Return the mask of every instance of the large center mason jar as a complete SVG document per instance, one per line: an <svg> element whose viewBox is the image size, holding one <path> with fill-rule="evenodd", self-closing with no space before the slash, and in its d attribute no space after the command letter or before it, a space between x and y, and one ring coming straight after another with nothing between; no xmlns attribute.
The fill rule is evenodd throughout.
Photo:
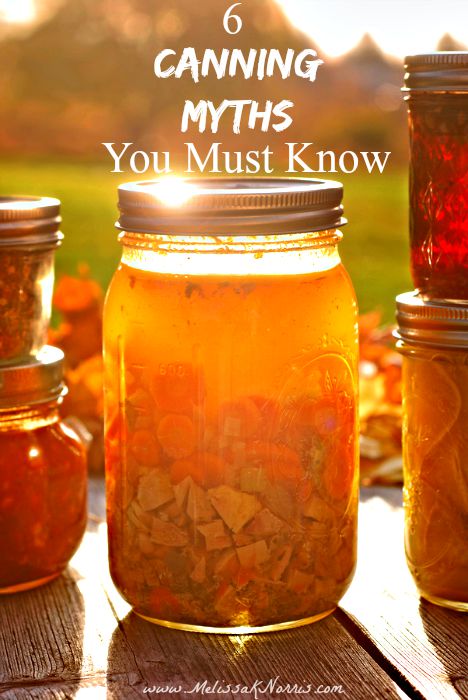
<svg viewBox="0 0 468 700"><path fill-rule="evenodd" d="M313 622L333 611L350 582L355 567L357 492L357 306L352 284L339 258L342 188L339 183L316 180L271 179L169 181L132 183L119 187L122 260L109 289L105 310L106 460L110 564L113 581L137 614L153 622L187 630L228 632L273 630Z"/></svg>

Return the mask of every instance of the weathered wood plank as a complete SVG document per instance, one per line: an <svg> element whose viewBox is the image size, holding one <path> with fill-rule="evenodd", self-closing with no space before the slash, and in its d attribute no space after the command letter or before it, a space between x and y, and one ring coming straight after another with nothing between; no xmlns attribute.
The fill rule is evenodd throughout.
<svg viewBox="0 0 468 700"><path fill-rule="evenodd" d="M27 682L33 680L39 681L50 677L79 678L82 667L82 641L85 605L74 576L71 572L67 573L51 584L30 592L4 597L0 600L0 689L15 681Z"/></svg>
<svg viewBox="0 0 468 700"><path fill-rule="evenodd" d="M17 688L6 690L0 693L1 700L75 700L79 685L71 685L60 686L56 688L49 686L29 688Z"/></svg>
<svg viewBox="0 0 468 700"><path fill-rule="evenodd" d="M202 690L207 685L213 687L218 680L218 690L212 697L245 698L246 694L237 685L250 687L257 682L263 687L276 681L276 688L290 684L291 688L277 695L273 689L258 697L299 697L292 687L296 684L305 687L310 684L311 688L301 697L320 697L316 692L321 686L342 686L343 694L354 700L367 700L383 698L408 698L386 674L345 630L333 616L311 626L289 631L259 635L230 636L193 634L155 627L131 613L120 622L125 642L132 651L137 671L143 678L143 683L136 683L131 688L123 688L120 683L108 686L111 697L115 700L142 696L145 687L163 688L168 685L175 691L162 697L186 697L186 691L192 691L192 695L202 697ZM122 658L121 635L112 639L109 649L109 671L116 668L115 658Z"/></svg>
<svg viewBox="0 0 468 700"><path fill-rule="evenodd" d="M52 689L58 684L79 684L82 679L102 678L105 683L107 671L107 651L110 639L119 637L118 622L101 583L101 569L107 569L106 558L105 527L99 532L92 521L82 545L65 573L49 585L13 596L0 597L0 696L2 700L6 691L17 692L20 688L29 689L37 688L37 692L48 683ZM120 644L123 656L117 659L120 675L125 674L125 668L133 661L125 656L125 644Z"/></svg>
<svg viewBox="0 0 468 700"><path fill-rule="evenodd" d="M341 605L349 618L339 617L351 633L355 635L381 664L390 666L407 679L410 688L429 700L453 700L468 697L468 615L443 609L420 600L405 561L403 545L403 513L400 505L402 493L395 489L364 489L360 512L359 563L354 582Z"/></svg>

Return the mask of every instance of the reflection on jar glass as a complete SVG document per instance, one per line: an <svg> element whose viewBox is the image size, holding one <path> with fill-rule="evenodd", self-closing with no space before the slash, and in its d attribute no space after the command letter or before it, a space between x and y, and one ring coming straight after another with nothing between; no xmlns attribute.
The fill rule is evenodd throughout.
<svg viewBox="0 0 468 700"><path fill-rule="evenodd" d="M397 298L399 330L397 335L399 351L403 353L403 392L404 420L403 431L404 465L405 541L408 564L421 596L437 604L461 610L468 610L468 360L468 307L432 302L426 302L413 294L404 294Z"/></svg>
<svg viewBox="0 0 468 700"><path fill-rule="evenodd" d="M342 189L335 183L287 180L211 181L189 184L187 198L163 198L157 182L120 187L122 261L109 289L105 311L105 361L106 459L110 567L116 585L138 614L160 624L194 630L270 629L306 623L332 612L349 584L355 565L357 492L357 313L354 291L338 255Z"/></svg>

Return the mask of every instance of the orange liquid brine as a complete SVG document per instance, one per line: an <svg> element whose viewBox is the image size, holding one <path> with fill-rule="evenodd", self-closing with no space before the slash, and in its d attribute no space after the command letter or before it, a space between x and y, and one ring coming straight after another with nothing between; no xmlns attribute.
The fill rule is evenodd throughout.
<svg viewBox="0 0 468 700"><path fill-rule="evenodd" d="M403 371L405 406L404 441L406 549L408 564L421 595L434 603L468 612L468 474L466 469L468 448L468 360L465 352L453 350L445 351L426 350L404 358Z"/></svg>
<svg viewBox="0 0 468 700"><path fill-rule="evenodd" d="M316 620L333 610L350 582L355 564L357 489L357 433L356 406L357 360L356 305L351 283L338 259L327 268L309 273L263 274L242 274L236 261L236 275L210 270L210 274L176 274L161 267L149 269L142 258L127 256L114 278L107 298L105 333L106 394L106 446L110 567L115 584L137 613L153 621L187 629L228 631L234 628L272 629Z"/></svg>

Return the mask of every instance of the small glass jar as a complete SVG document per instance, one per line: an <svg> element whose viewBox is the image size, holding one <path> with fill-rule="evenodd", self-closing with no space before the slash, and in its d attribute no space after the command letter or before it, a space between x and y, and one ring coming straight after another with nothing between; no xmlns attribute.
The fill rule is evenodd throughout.
<svg viewBox="0 0 468 700"><path fill-rule="evenodd" d="M357 492L357 311L354 290L339 257L342 188L338 183L308 180L212 180L176 183L135 183L119 187L122 261L107 294L104 322L106 457L110 568L116 586L140 616L165 626L198 631L261 631L301 625L324 617L333 610L350 583L355 568Z"/></svg>
<svg viewBox="0 0 468 700"><path fill-rule="evenodd" d="M80 439L59 417L59 407L64 391L63 378L63 352L47 345L35 358L26 364L0 368L0 594L26 590L48 582L61 573L76 550L84 533L87 517L87 471L85 451Z"/></svg>
<svg viewBox="0 0 468 700"><path fill-rule="evenodd" d="M61 222L59 200L51 198L27 197L1 197L0 201L0 364L18 364L35 355L46 343L51 314L52 297L54 277L54 252L64 236L58 230Z"/></svg>
<svg viewBox="0 0 468 700"><path fill-rule="evenodd" d="M403 355L403 399L404 417L403 430L405 541L407 561L421 596L436 604L468 612L468 315L468 306L425 301L414 293L397 296L398 348Z"/></svg>
<svg viewBox="0 0 468 700"><path fill-rule="evenodd" d="M406 57L405 93L408 102L411 151L410 176L410 235L412 275L415 285L421 293L433 298L468 301L468 52L441 52Z"/></svg>

